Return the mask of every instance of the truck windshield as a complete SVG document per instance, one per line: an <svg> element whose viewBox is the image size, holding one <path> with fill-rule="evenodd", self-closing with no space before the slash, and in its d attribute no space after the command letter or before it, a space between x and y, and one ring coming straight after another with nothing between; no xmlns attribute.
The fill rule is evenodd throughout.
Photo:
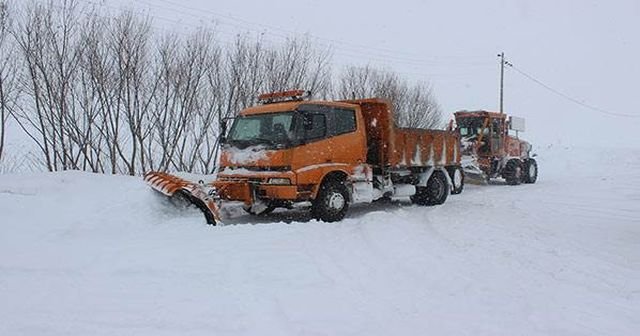
<svg viewBox="0 0 640 336"><path fill-rule="evenodd" d="M235 146L242 147L246 147L260 144L268 147L281 148L290 146L295 137L295 133L294 112L291 111L287 112L281 112L243 116L236 119L228 135L228 143Z"/></svg>
<svg viewBox="0 0 640 336"><path fill-rule="evenodd" d="M463 119L457 120L459 133L463 137L468 137L477 135L483 132L482 127L484 122L484 118L467 118ZM484 134L488 134L489 130L484 128Z"/></svg>

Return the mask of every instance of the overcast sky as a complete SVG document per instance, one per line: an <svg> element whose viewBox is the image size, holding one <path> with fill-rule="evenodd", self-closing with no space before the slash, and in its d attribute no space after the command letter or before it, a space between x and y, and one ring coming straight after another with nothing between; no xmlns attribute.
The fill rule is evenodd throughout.
<svg viewBox="0 0 640 336"><path fill-rule="evenodd" d="M514 66L554 89L595 108L636 117L618 117L584 107L560 97L513 70L508 68L505 75L505 111L526 118L528 130L524 136L539 145L554 143L620 145L640 146L640 110L636 101L640 93L640 65L640 0L595 1L499 0L469 1L412 1L408 0L355 2L331 0L227 1L193 0L143 0L139 1L103 0L111 8L131 6L148 11L158 29L189 30L202 23L215 22L220 32L219 40L231 40L236 33L264 34L265 39L276 43L293 34L307 34L321 47L332 46L334 65L338 69L345 64L373 65L392 69L412 80L426 81L433 85L437 98L447 114L462 109L478 109L499 110L499 65L497 54L503 51Z"/></svg>

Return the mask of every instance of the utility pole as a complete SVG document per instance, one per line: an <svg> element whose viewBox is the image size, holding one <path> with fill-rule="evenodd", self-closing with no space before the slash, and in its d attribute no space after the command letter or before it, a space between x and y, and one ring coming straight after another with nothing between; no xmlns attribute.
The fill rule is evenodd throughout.
<svg viewBox="0 0 640 336"><path fill-rule="evenodd" d="M504 84L504 69L505 63L504 56L504 52L501 53L497 56L500 57L500 114L503 114L503 98L504 92L503 94Z"/></svg>

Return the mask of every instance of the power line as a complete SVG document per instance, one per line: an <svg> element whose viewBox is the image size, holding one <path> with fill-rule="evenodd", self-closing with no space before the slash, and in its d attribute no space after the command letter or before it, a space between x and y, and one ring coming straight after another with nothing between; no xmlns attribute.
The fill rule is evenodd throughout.
<svg viewBox="0 0 640 336"><path fill-rule="evenodd" d="M359 59L365 58L381 60L412 65L445 66L457 67L464 66L472 67L477 66L489 66L487 62L453 60L448 60L444 62L438 60L434 57L429 57L433 60L426 60L424 54L418 57L405 52L349 42L317 36L306 32L306 35L318 41L323 41L341 54L351 57L356 54ZM208 9L191 7L171 1L165 0L156 0L173 7L160 6L156 3L140 0L143 3L152 8L175 12L179 12L200 19L204 18L200 15L189 13L182 10L188 10L195 11L199 13L207 13L217 18L222 24L241 29L256 31L262 34L267 34L278 38L287 39L293 36L302 34L299 32L267 24L253 22L233 16L222 14ZM259 30L247 26L261 27ZM411 57L401 57L402 53ZM237 23L228 23L229 20ZM450 59L455 57L446 57Z"/></svg>
<svg viewBox="0 0 640 336"><path fill-rule="evenodd" d="M456 60L444 62L435 60L430 60L410 58L386 55L383 49L349 43L337 40L332 40L314 36L310 34L304 35L314 38L318 44L322 40L330 41L327 48L332 50L332 54L347 58L359 60L359 61L366 60L370 62L381 62L391 64L403 64L418 67L426 66L439 68L462 67L472 68L487 67L493 63L478 61L464 61ZM275 42L263 36L268 35L285 41L290 39L293 34L294 35L298 33L275 26L252 22L230 16L217 13L207 9L199 9L177 4L173 2L164 0L157 0L179 8L171 8L162 6L143 0L137 1L147 5L147 11L152 9L168 11L185 15L198 19L202 22L211 22L211 20L203 16L190 13L184 10L190 10L209 13L218 18L214 22L237 29L257 32L262 38L266 42L275 44ZM180 24L195 27L201 27L188 22L176 19L171 19L147 12L147 16L160 20L176 24ZM103 7L116 8L103 2L99 3L94 0L79 0L96 6ZM227 31L216 29L215 33L234 37L234 33ZM266 27L264 30L251 29L248 25ZM270 30L266 30L266 28L275 29L292 35L287 35ZM233 20L242 24L225 22L221 19L226 19ZM232 42L225 41L222 43L230 45ZM330 43L342 44L340 46L336 46Z"/></svg>
<svg viewBox="0 0 640 336"><path fill-rule="evenodd" d="M614 112L596 107L592 105L585 103L562 92L553 88L525 72L519 69L509 62L505 62L505 66L506 65L511 68L517 72L521 75L537 84L551 92L565 99L588 109L601 113L612 116L632 118L640 118L640 115L636 115Z"/></svg>
<svg viewBox="0 0 640 336"><path fill-rule="evenodd" d="M206 25L199 25L183 21L179 19L172 19L162 16L152 14L148 11L140 8L136 9L131 8L127 9L120 8L103 3L90 0L79 0L90 5L94 8L109 9L116 11L115 13L131 11L144 17L145 16L152 19L160 21L163 21L177 25L187 26L196 29L203 29L207 28ZM150 28L156 31L170 34L174 33L189 37L189 34L176 29L169 29L165 27L161 27L155 26L153 20L149 22ZM87 12L82 9L78 9L79 13L84 14L88 17L94 15L104 19L115 19L118 15L113 16L109 15L110 16L101 15L96 12ZM217 38L212 38L212 40L221 44L233 47L235 41L229 40L225 40ZM234 37L239 35L217 29L212 30L214 35L225 35ZM65 8L61 6L51 5L57 8ZM37 0L44 4L45 0ZM268 43L273 41L264 40Z"/></svg>
<svg viewBox="0 0 640 336"><path fill-rule="evenodd" d="M254 22L244 19L229 15L222 14L208 9L189 7L181 3L177 3L173 1L165 0L156 0L170 5L198 12L198 13L205 12L217 17L235 21L241 23L242 27L246 29L246 24L250 25L257 26L272 30L266 33L278 35L272 32L274 30L283 32L289 35L297 35L301 33L299 32L283 28L279 26L268 24ZM327 41L331 43L339 44L354 48L358 48L370 51L375 51L395 55L403 54L412 57L420 57L419 59L413 58L414 61L423 61L424 55L417 56L414 54L407 53L402 51L376 47L369 45L358 44L351 42L347 42L340 40L323 37L312 34L306 34L316 39ZM169 8L155 5L153 7L170 10ZM464 56L468 59L471 57Z"/></svg>
<svg viewBox="0 0 640 336"><path fill-rule="evenodd" d="M328 48L332 50L332 54L346 58L360 60L358 61L366 60L370 62L380 62L390 64L403 64L415 67L421 67L425 66L439 68L461 67L474 68L487 67L493 63L478 61L469 61L467 62L456 60L444 62L440 61L409 58L385 55L384 52L374 52L381 49L356 45L341 41L314 37L310 34L304 34L317 40L322 39L333 42L343 44L343 46L336 46L329 43ZM173 2L164 0L158 0L178 7L180 9L161 6L144 0L137 1L147 5L147 16L158 20L199 28L203 27L177 19L171 19L155 14L148 12L152 9L163 10L190 16L200 20L202 22L213 22L205 17L184 11L185 10L196 10L201 13L204 12L210 13L215 17L231 19L246 25L241 25L216 19L215 23L229 26L238 29L243 29L256 32L260 35L262 40L268 43L277 44L274 40L266 39L265 34L280 39L287 41L291 36L267 30L258 30L247 28L247 24L277 29L290 34L296 34L296 32L274 26L251 22L226 15L216 13L206 9L200 9L177 4ZM99 0L79 0L97 7L116 9L116 7L110 5L105 2L96 2ZM215 29L214 33L229 36L239 36L231 32L218 29ZM234 42L217 40L227 45L232 45ZM362 48L371 49L366 51L357 49Z"/></svg>
<svg viewBox="0 0 640 336"><path fill-rule="evenodd" d="M140 8L128 8L116 7L103 1L95 0L77 0L89 5L95 11L87 10L89 8L80 8L78 13L88 16L94 15L106 19L114 19L117 15L112 12L130 11L143 16L153 19L163 21L177 25L188 26L197 29L201 29L206 28L206 25L196 24L177 18L169 18L155 14L151 14L150 7L146 9ZM404 64L411 65L416 68L431 62L423 60L424 64L416 64L414 60L406 59L399 59L368 54L364 54L361 52L345 49L339 50L331 50L331 54L362 61L367 59L370 64L378 63L383 64ZM415 72L407 72L391 70L394 73L408 75L420 78L432 79L434 77L458 77L466 74L443 72L439 71L435 73ZM188 37L189 35L183 31L158 27L153 24L153 20L149 21L149 27L154 30L159 32L180 34ZM212 31L214 35L241 36L217 28ZM234 47L234 41L225 40L217 38L212 38L212 40L226 46ZM481 67L486 66L491 63L478 61L471 63L467 63L466 67ZM434 64L430 67L465 67L466 64L439 64ZM202 17L179 10L175 10L175 12L185 14L196 18L201 19L201 23L206 21ZM278 42L264 38L265 32L259 34L261 40L268 43L277 44ZM350 63L334 62L334 65L353 66L354 64ZM103 9L108 16L98 14L94 9ZM48 4L59 9L64 9L64 6ZM43 4L48 0L37 0L37 2ZM215 26L218 21L207 21ZM144 0L138 1L152 5ZM289 39L283 35L274 35ZM331 49L335 49L335 46L330 46ZM240 27L235 25L230 26Z"/></svg>

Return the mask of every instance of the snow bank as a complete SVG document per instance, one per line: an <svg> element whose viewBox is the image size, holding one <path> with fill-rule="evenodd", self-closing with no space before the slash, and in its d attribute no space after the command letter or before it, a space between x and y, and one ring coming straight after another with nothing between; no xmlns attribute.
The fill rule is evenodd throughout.
<svg viewBox="0 0 640 336"><path fill-rule="evenodd" d="M640 328L640 175L640 153L624 151L593 152L588 150L539 149L540 179L536 185L508 186L503 185L467 186L462 194L450 197L444 206L426 208L396 203L354 207L345 221L329 224L310 220L305 212L278 212L268 217L244 216L228 221L232 224L253 223L257 225L206 226L197 211L176 212L170 203L147 188L139 178L97 175L77 172L0 176L0 335L174 335L592 335L635 335ZM617 162L614 175L610 162Z"/></svg>

